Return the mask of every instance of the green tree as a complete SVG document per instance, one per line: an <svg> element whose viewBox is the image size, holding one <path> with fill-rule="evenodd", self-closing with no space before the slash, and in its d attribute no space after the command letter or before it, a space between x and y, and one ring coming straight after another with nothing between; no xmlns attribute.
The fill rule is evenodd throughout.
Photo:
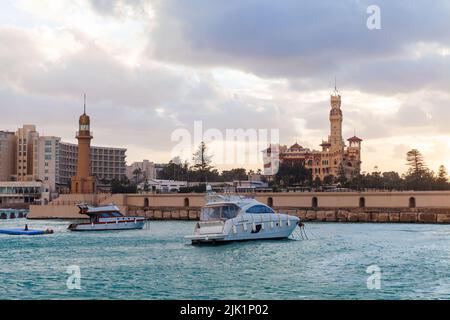
<svg viewBox="0 0 450 320"><path fill-rule="evenodd" d="M413 175L419 176L424 173L427 167L426 167L424 159L422 155L419 150L415 149L413 149L407 152L407 164L409 167L408 172Z"/></svg>
<svg viewBox="0 0 450 320"><path fill-rule="evenodd" d="M188 169L189 171L189 166L186 161L183 165L179 159L180 158L173 158L159 173L159 178L164 180L187 181L189 176Z"/></svg>
<svg viewBox="0 0 450 320"><path fill-rule="evenodd" d="M121 178L123 179L115 179L111 180L111 192L114 194L120 193L125 194L133 194L137 193L137 188L136 184L132 184L130 180L126 178Z"/></svg>
<svg viewBox="0 0 450 320"><path fill-rule="evenodd" d="M221 176L223 181L225 182L236 181L244 181L248 179L248 175L247 174L246 169L242 168L237 168L235 169L227 170L222 172Z"/></svg>
<svg viewBox="0 0 450 320"><path fill-rule="evenodd" d="M144 192L148 192L150 188L148 181L149 180L145 180L144 187L143 185L143 190Z"/></svg>
<svg viewBox="0 0 450 320"><path fill-rule="evenodd" d="M325 176L323 180L323 184L325 185L329 185L333 184L333 183L335 179L335 178L332 174L328 174L330 175Z"/></svg>
<svg viewBox="0 0 450 320"><path fill-rule="evenodd" d="M345 171L343 163L341 163L341 164L338 171L337 178L337 184L338 182L341 186L345 186L347 182L347 178L345 174Z"/></svg>
<svg viewBox="0 0 450 320"><path fill-rule="evenodd" d="M433 174L429 171L426 165L423 157L420 151L416 149L413 149L407 152L407 164L409 168L404 178L406 186L414 190L428 190L431 188L430 183L430 179L432 179Z"/></svg>
<svg viewBox="0 0 450 320"><path fill-rule="evenodd" d="M448 181L448 174L446 169L444 165L440 165L438 171L438 178L437 176L438 182L447 183Z"/></svg>
<svg viewBox="0 0 450 320"><path fill-rule="evenodd" d="M205 182L207 181L208 175L212 168L211 164L212 162L212 156L208 154L208 149L205 143L205 142L202 141L197 150L193 155L193 162L194 160L193 171L195 171L200 177L200 181Z"/></svg>
<svg viewBox="0 0 450 320"><path fill-rule="evenodd" d="M138 184L139 182L140 177L142 174L142 169L140 168L136 168L133 172L133 174L135 178L135 183Z"/></svg>
<svg viewBox="0 0 450 320"><path fill-rule="evenodd" d="M281 186L285 187L300 186L304 186L311 178L311 171L305 168L304 164L299 162L284 162L280 164L279 169L275 177L275 183Z"/></svg>

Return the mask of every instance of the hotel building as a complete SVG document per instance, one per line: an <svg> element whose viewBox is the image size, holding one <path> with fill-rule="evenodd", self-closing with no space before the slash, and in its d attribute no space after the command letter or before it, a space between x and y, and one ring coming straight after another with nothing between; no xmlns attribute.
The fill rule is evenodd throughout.
<svg viewBox="0 0 450 320"><path fill-rule="evenodd" d="M78 151L78 145L61 141L61 137L49 136L40 136L34 125L26 125L14 132L0 131L0 181L14 181L23 182L42 181L45 187L52 193L66 191L70 188L71 178L76 175ZM90 158L91 162L91 174L100 181L109 181L115 179L120 179L126 176L126 153L127 149L91 146Z"/></svg>
<svg viewBox="0 0 450 320"><path fill-rule="evenodd" d="M62 142L60 138L56 137L41 137L40 146L39 175L46 186L47 184L51 192L69 190L71 183L71 178L76 175L77 168L78 148L77 144ZM127 149L91 146L91 151L90 155L92 176L96 177L99 181L109 181L115 179L120 179L126 176L126 153Z"/></svg>
<svg viewBox="0 0 450 320"><path fill-rule="evenodd" d="M36 130L36 127L33 125L24 125L23 127L18 129L16 133L16 172L13 176L13 180L18 181L35 181L39 179L38 166L38 154L39 134Z"/></svg>

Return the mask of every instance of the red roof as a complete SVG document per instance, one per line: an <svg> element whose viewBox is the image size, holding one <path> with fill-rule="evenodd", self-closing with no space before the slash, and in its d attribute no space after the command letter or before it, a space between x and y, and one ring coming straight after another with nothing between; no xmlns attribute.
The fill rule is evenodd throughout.
<svg viewBox="0 0 450 320"><path fill-rule="evenodd" d="M360 142L363 141L363 140L356 136L354 136L350 138L349 137L348 141L356 141Z"/></svg>

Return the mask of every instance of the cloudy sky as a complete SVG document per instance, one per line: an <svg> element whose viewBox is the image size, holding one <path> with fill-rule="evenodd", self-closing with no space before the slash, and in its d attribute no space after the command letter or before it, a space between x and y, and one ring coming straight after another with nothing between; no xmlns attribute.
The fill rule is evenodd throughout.
<svg viewBox="0 0 450 320"><path fill-rule="evenodd" d="M200 0L179 1L165 0L2 0L0 4L0 130L13 130L25 123L35 123L42 135L54 135L73 142L77 119L82 111L82 93L88 94L88 112L91 116L95 145L128 147L128 162L145 159L167 163L177 142L171 141L172 132L181 128L193 131L194 121L202 121L204 129L215 128L224 133L226 129L279 129L281 143L290 145L297 141L305 147L316 148L329 132L328 111L335 76L343 100L344 124L343 129L346 139L355 133L363 139L363 170L371 172L376 165L381 170L405 171L405 153L412 148L420 148L432 170L443 164L450 168L450 2L445 0L386 1L340 0L303 1L233 0L222 1ZM381 30L369 30L366 25L367 9L373 3L381 8ZM242 164L256 169L257 164Z"/></svg>

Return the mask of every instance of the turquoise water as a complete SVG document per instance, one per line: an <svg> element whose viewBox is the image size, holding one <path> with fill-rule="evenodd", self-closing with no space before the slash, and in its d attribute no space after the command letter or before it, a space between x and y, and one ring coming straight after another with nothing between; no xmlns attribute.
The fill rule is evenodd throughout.
<svg viewBox="0 0 450 320"><path fill-rule="evenodd" d="M300 241L290 240L235 243L225 245L196 247L184 244L183 236L191 233L195 222L150 222L149 230L97 233L72 233L65 230L70 222L58 221L43 221L9 220L0 222L0 228L22 226L27 222L30 228L52 228L57 232L53 235L33 237L0 235L0 299L410 299L450 299L450 226L441 225L393 224L333 224L309 223L305 226L310 240ZM381 271L381 288L377 290L368 290L366 267L377 264ZM81 290L68 290L66 283L68 277L67 266L79 265L81 273Z"/></svg>

